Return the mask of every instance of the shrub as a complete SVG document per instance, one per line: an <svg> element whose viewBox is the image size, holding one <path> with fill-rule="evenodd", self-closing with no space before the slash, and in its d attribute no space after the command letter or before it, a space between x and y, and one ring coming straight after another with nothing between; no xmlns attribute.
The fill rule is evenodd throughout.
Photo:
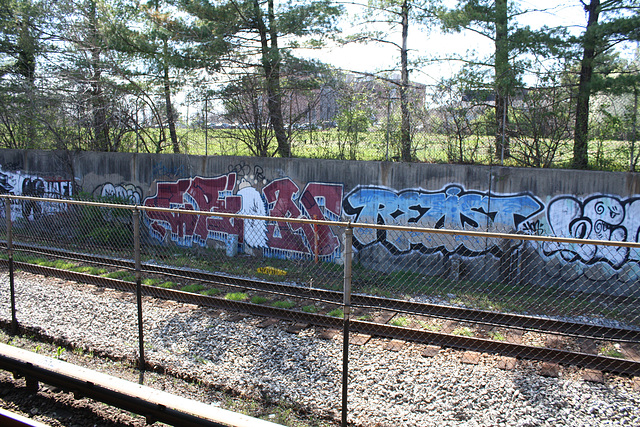
<svg viewBox="0 0 640 427"><path fill-rule="evenodd" d="M309 305L302 307L302 311L308 313L316 313L318 312L318 308L314 305Z"/></svg>
<svg viewBox="0 0 640 427"><path fill-rule="evenodd" d="M342 318L344 317L344 313L342 309L335 309L327 313L329 316L334 317Z"/></svg>
<svg viewBox="0 0 640 427"><path fill-rule="evenodd" d="M247 299L248 295L246 293L238 292L236 293L230 293L226 294L224 298L227 300L236 301L243 301Z"/></svg>
<svg viewBox="0 0 640 427"><path fill-rule="evenodd" d="M268 299L262 296L256 295L251 298L251 303L256 304L262 304L266 302L267 302Z"/></svg>
<svg viewBox="0 0 640 427"><path fill-rule="evenodd" d="M204 289L204 286L201 284L188 284L190 285L183 286L181 289L181 291L193 293L197 293Z"/></svg>
<svg viewBox="0 0 640 427"><path fill-rule="evenodd" d="M290 301L286 300L287 301L275 301L272 305L273 307L286 309L290 309L294 307L296 305L295 302Z"/></svg>

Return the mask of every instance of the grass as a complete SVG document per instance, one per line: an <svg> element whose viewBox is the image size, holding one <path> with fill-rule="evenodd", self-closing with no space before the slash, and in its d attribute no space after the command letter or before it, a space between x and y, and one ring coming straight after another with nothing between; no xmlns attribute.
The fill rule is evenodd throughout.
<svg viewBox="0 0 640 427"><path fill-rule="evenodd" d="M609 344L602 346L599 350L599 354L600 354L607 357L618 358L624 359L625 358L623 354L616 346L611 344Z"/></svg>
<svg viewBox="0 0 640 427"><path fill-rule="evenodd" d="M418 320L418 324L419 324L421 328L431 331L436 332L442 330L442 326L440 325L438 325L430 324L424 321L420 320Z"/></svg>
<svg viewBox="0 0 640 427"><path fill-rule="evenodd" d="M302 311L306 313L316 313L318 312L318 308L314 305L307 305L302 307Z"/></svg>
<svg viewBox="0 0 640 427"><path fill-rule="evenodd" d="M332 310L326 314L328 315L328 316L340 318L344 318L344 313L342 309L337 308L337 309Z"/></svg>
<svg viewBox="0 0 640 427"><path fill-rule="evenodd" d="M269 300L266 297L258 295L255 296L253 296L250 301L254 304L263 304Z"/></svg>
<svg viewBox="0 0 640 427"><path fill-rule="evenodd" d="M499 341L506 341L506 338L502 333L494 331L490 331L488 334L489 337L494 340Z"/></svg>
<svg viewBox="0 0 640 427"><path fill-rule="evenodd" d="M245 301L248 297L247 293L237 292L235 293L227 293L224 298L227 300L234 301Z"/></svg>
<svg viewBox="0 0 640 427"><path fill-rule="evenodd" d="M222 292L219 289L215 288L210 288L200 292L202 294L208 296L213 296L218 295Z"/></svg>
<svg viewBox="0 0 640 427"><path fill-rule="evenodd" d="M454 335L469 337L473 337L475 335L473 331L468 327L462 327L454 330L452 333Z"/></svg>
<svg viewBox="0 0 640 427"><path fill-rule="evenodd" d="M410 318L404 317L397 317L393 319L390 322L391 325L400 327L404 327L408 326L411 322Z"/></svg>
<svg viewBox="0 0 640 427"><path fill-rule="evenodd" d="M170 289L174 289L178 287L178 285L174 282L170 281L166 281L157 285L158 287L163 288Z"/></svg>
<svg viewBox="0 0 640 427"><path fill-rule="evenodd" d="M70 270L75 272L88 274L92 275L101 276L107 273L107 269L93 266L76 266L70 269Z"/></svg>
<svg viewBox="0 0 640 427"><path fill-rule="evenodd" d="M131 282L136 282L135 275L129 271L123 270L117 270L119 271L110 272L103 275L101 276L108 278L121 280Z"/></svg>
<svg viewBox="0 0 640 427"><path fill-rule="evenodd" d="M201 284L188 284L190 285L183 286L180 290L185 292L194 293L198 293L204 289L204 286Z"/></svg>
<svg viewBox="0 0 640 427"><path fill-rule="evenodd" d="M451 152L451 137L425 129L417 132L412 136L416 160L421 162L436 163L454 163L462 161L480 165L496 164L499 160L493 152L494 138L483 134L474 134L464 139L462 148L465 158L459 159L457 145L454 153ZM252 156L251 150L238 140L241 129L208 129L205 140L205 129L192 127L178 129L178 136L182 143L184 154L203 155ZM291 147L292 157L319 159L346 159L350 157L349 146L353 136L345 140L345 132L339 132L337 128L302 130L293 133ZM590 169L624 171L628 171L628 155L619 155L628 150L628 141L612 140L603 141L604 152L597 153L600 141L592 139L589 151ZM356 160L386 160L386 128L382 126L374 126L366 131L358 133L358 143L354 152ZM561 150L556 155L551 167L566 168L570 162L571 150ZM511 141L513 152L527 151L527 147L517 138ZM514 158L505 158L503 166L521 166ZM389 154L390 158L399 154L397 144L391 144ZM135 139L129 141L125 139L124 145L135 147ZM172 153L172 148L167 144L161 152ZM561 145L572 146L572 142L566 139ZM147 129L152 134L159 135L157 130Z"/></svg>
<svg viewBox="0 0 640 427"><path fill-rule="evenodd" d="M294 307L295 307L296 303L292 301L288 300L283 300L285 301L274 301L272 304L273 307L285 309L290 309Z"/></svg>

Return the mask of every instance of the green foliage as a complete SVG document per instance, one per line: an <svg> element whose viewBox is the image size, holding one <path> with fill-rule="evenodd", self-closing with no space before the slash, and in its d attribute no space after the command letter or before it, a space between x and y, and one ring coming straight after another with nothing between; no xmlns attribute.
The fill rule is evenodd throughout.
<svg viewBox="0 0 640 427"><path fill-rule="evenodd" d="M221 292L219 289L215 288L210 288L200 292L204 295L211 296L219 295Z"/></svg>
<svg viewBox="0 0 640 427"><path fill-rule="evenodd" d="M491 339L498 341L505 341L506 339L504 335L502 333L494 331L490 331L488 334Z"/></svg>
<svg viewBox="0 0 640 427"><path fill-rule="evenodd" d="M59 345L56 349L56 353L55 358L58 359L62 359L64 354L66 350L64 347L60 346Z"/></svg>
<svg viewBox="0 0 640 427"><path fill-rule="evenodd" d="M462 328L458 328L453 331L452 332L453 335L465 336L466 337L472 337L474 336L474 332L468 327L460 327Z"/></svg>
<svg viewBox="0 0 640 427"><path fill-rule="evenodd" d="M395 317L397 318L393 318L390 322L391 325L400 327L404 327L408 326L411 322L410 318L404 317Z"/></svg>
<svg viewBox="0 0 640 427"><path fill-rule="evenodd" d="M190 284L182 287L180 290L185 292L194 293L198 293L204 289L204 285L197 283L199 284Z"/></svg>
<svg viewBox="0 0 640 427"><path fill-rule="evenodd" d="M308 313L316 313L318 312L318 308L314 305L307 305L302 307L302 311Z"/></svg>
<svg viewBox="0 0 640 427"><path fill-rule="evenodd" d="M610 344L606 344L599 349L599 354L600 354L607 357L618 358L625 358L623 354L619 349L619 348L614 345Z"/></svg>
<svg viewBox="0 0 640 427"><path fill-rule="evenodd" d="M262 296L256 295L257 296L253 296L250 301L254 304L263 304L269 300L267 298Z"/></svg>
<svg viewBox="0 0 640 427"><path fill-rule="evenodd" d="M230 293L226 294L224 298L228 300L235 301L243 301L247 299L248 297L247 293L237 292L235 293Z"/></svg>
<svg viewBox="0 0 640 427"><path fill-rule="evenodd" d="M156 285L161 288L171 289L175 289L178 285L174 282L170 281L167 281Z"/></svg>
<svg viewBox="0 0 640 427"><path fill-rule="evenodd" d="M118 271L110 272L102 275L103 277L122 280L124 281L135 282L135 278L134 274L129 271L124 270L120 270Z"/></svg>
<svg viewBox="0 0 640 427"><path fill-rule="evenodd" d="M274 301L272 304L273 307L285 309L290 309L296 306L296 303L292 301L286 300L282 301Z"/></svg>
<svg viewBox="0 0 640 427"><path fill-rule="evenodd" d="M333 317L342 318L344 317L344 313L342 309L337 308L328 312L327 315Z"/></svg>
<svg viewBox="0 0 640 427"><path fill-rule="evenodd" d="M125 209L113 208L109 208L87 205L80 206L81 214L81 218L78 225L78 229L81 234L79 236L84 242L100 246L111 247L132 247L133 243L133 235L131 215L131 211ZM129 204L128 200L115 196L98 197L96 198L86 193L82 193L78 196L83 200L112 204Z"/></svg>
<svg viewBox="0 0 640 427"><path fill-rule="evenodd" d="M89 274L98 276L103 275L107 273L107 269L93 266L83 266L81 267L73 267L71 270L76 272Z"/></svg>
<svg viewBox="0 0 640 427"><path fill-rule="evenodd" d="M437 332L441 330L443 326L435 324L431 324L421 320L418 320L418 324L419 324L421 328L431 331Z"/></svg>

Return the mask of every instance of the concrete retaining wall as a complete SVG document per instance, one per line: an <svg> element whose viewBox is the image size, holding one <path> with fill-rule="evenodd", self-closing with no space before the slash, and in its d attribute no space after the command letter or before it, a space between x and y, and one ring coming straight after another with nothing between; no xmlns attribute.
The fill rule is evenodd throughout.
<svg viewBox="0 0 640 427"><path fill-rule="evenodd" d="M488 231L500 231L606 240L638 241L640 229L640 174L528 169L479 166L267 158L190 156L186 155L0 150L0 189L14 194L66 195L83 192L96 196L117 195L137 204L277 216L302 216L322 219ZM404 268L411 263L412 269L459 279L474 273L488 280L516 280L542 285L561 283L568 288L625 295L639 294L640 254L637 250L566 245L432 238L428 236L396 236L355 230L354 241L358 260L368 265ZM223 221L190 228L183 217L159 214L145 216L145 223L152 237L160 243L186 246L207 245L237 236L241 249L281 257L303 257L311 252L311 238L305 226L296 230L282 226ZM340 230L320 229L319 254L326 261L339 261L342 252Z"/></svg>

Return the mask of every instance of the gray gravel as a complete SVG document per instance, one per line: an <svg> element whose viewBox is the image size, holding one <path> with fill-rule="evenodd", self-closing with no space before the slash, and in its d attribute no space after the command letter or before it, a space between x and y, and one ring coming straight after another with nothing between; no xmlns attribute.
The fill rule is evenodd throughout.
<svg viewBox="0 0 640 427"><path fill-rule="evenodd" d="M365 346L350 346L350 372L349 419L357 425L374 426L640 426L640 393L633 391L632 379L606 375L605 385L583 381L577 368L562 368L561 378L548 378L538 375L539 363L521 361L515 371L497 369L497 357L482 354L479 365L462 364L462 352L446 349L431 358L421 357L421 345L405 345L398 353L382 349L384 340L372 340ZM321 414L339 417L341 388L342 344L340 334L332 342L316 338L314 329L308 329L297 335L285 332L282 323L258 329L261 318L232 319L233 314L145 298L144 305L146 359L152 364L165 367L170 371L251 396L294 402ZM46 335L67 341L84 349L104 352L117 357L136 358L138 348L135 298L129 294L19 272L16 276L17 318L23 326L41 329ZM0 318L8 322L10 314L7 273L2 273L0 294Z"/></svg>

